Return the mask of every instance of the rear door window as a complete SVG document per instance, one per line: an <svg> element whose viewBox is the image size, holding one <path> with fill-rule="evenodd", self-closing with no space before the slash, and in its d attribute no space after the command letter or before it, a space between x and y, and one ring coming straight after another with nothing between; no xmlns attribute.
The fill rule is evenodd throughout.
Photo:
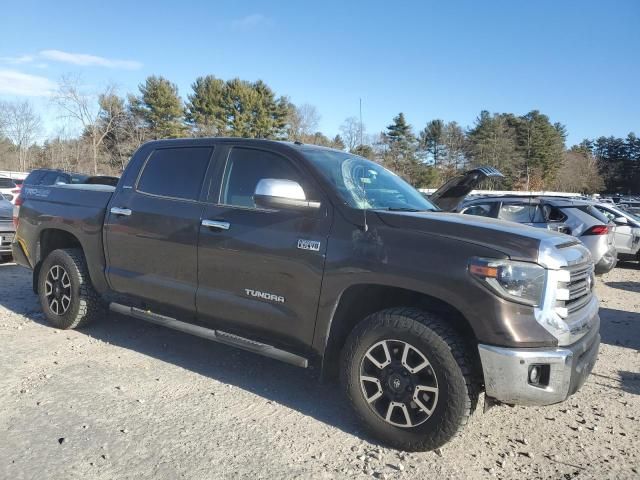
<svg viewBox="0 0 640 480"><path fill-rule="evenodd" d="M484 203L480 204L475 204L463 209L461 213L465 214L472 215L495 218L494 210L495 204L493 203Z"/></svg>
<svg viewBox="0 0 640 480"><path fill-rule="evenodd" d="M498 218L508 221L520 223L542 223L545 221L539 205L526 203L503 203L501 206Z"/></svg>
<svg viewBox="0 0 640 480"><path fill-rule="evenodd" d="M211 156L212 148L208 147L184 147L180 148L168 148L155 150L147 160L137 184L137 192L164 197L186 200L198 200L201 188Z"/></svg>
<svg viewBox="0 0 640 480"><path fill-rule="evenodd" d="M27 177L24 182L24 185L39 185L41 180L45 173L46 172L40 171L32 171Z"/></svg>

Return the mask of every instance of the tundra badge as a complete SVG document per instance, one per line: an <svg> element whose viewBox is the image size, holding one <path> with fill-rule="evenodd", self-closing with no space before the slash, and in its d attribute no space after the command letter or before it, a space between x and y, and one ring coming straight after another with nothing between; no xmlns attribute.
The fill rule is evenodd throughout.
<svg viewBox="0 0 640 480"><path fill-rule="evenodd" d="M321 242L319 241L308 240L302 239L298 239L297 248L299 249L315 251L319 251L320 249Z"/></svg>
<svg viewBox="0 0 640 480"><path fill-rule="evenodd" d="M281 303L285 303L285 298L282 296L270 293L264 292L259 291L251 289L244 289L247 296L257 297L262 299L276 302Z"/></svg>

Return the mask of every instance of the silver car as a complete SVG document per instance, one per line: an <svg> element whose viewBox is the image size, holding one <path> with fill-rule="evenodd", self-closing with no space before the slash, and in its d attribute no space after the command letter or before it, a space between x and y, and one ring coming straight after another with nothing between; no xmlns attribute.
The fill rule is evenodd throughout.
<svg viewBox="0 0 640 480"><path fill-rule="evenodd" d="M0 263L7 261L11 256L11 244L14 238L15 230L13 222L13 205L0 193Z"/></svg>
<svg viewBox="0 0 640 480"><path fill-rule="evenodd" d="M560 197L503 196L473 198L460 204L456 210L461 213L491 217L557 231L575 236L590 250L595 264L595 274L603 274L614 268L617 262L617 254L615 246L615 224L594 207L591 202Z"/></svg>
<svg viewBox="0 0 640 480"><path fill-rule="evenodd" d="M615 244L619 260L634 261L632 260L640 261L640 217L619 208L614 205L607 203L598 203L594 202L593 205L595 209L599 211L616 224L615 237Z"/></svg>

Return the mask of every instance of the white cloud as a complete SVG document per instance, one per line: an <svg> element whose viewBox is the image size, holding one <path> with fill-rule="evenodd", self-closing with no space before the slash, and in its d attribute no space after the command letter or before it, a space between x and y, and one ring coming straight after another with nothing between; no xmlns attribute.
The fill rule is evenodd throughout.
<svg viewBox="0 0 640 480"><path fill-rule="evenodd" d="M39 56L47 60L73 64L81 66L96 66L109 68L126 69L132 70L141 68L142 64L139 62L131 60L110 59L103 57L87 54L71 53L58 50L44 50L39 52Z"/></svg>
<svg viewBox="0 0 640 480"><path fill-rule="evenodd" d="M256 13L232 21L231 25L233 29L238 30L249 30L263 25L266 26L270 26L274 23L270 18L258 13Z"/></svg>
<svg viewBox="0 0 640 480"><path fill-rule="evenodd" d="M20 55L22 56L12 57L0 57L0 63L11 64L20 64L31 63L34 59L35 58L31 55Z"/></svg>
<svg viewBox="0 0 640 480"><path fill-rule="evenodd" d="M47 78L40 76L28 74L12 70L4 70L0 69L0 94L4 94L20 96L29 96L33 97L42 96L49 96L56 88L56 84Z"/></svg>

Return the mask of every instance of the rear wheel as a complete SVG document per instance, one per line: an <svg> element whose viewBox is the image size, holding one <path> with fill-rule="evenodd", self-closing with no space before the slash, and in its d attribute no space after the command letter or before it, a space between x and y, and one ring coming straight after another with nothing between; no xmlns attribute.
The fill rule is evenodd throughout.
<svg viewBox="0 0 640 480"><path fill-rule="evenodd" d="M38 290L41 305L47 319L54 327L62 329L80 328L101 315L104 311L104 306L100 297L91 284L85 258L80 249L62 249L51 252L44 261L39 271Z"/></svg>
<svg viewBox="0 0 640 480"><path fill-rule="evenodd" d="M455 436L466 423L477 402L478 386L473 380L465 342L437 316L412 308L385 310L371 315L357 326L348 339L343 352L342 380L355 411L373 434L386 443L403 450L422 451L438 448Z"/></svg>

